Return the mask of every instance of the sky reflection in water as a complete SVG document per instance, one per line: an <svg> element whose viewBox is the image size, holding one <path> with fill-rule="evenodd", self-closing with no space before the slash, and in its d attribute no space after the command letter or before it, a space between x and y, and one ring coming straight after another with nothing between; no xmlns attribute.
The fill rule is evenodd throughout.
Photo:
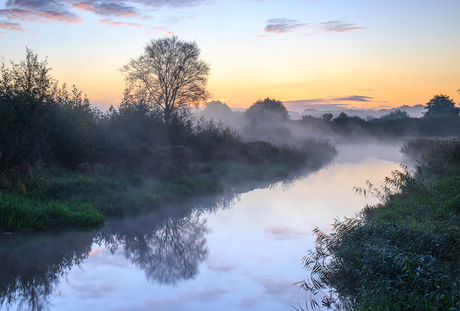
<svg viewBox="0 0 460 311"><path fill-rule="evenodd" d="M217 202L203 202L197 210L180 207L160 213L112 223L98 231L83 231L58 233L54 236L10 237L1 241L0 295L4 299L11 299L11 311L22 303L24 309L47 310L265 310L293 310L292 305L304 304L306 295L294 283L303 279L307 275L301 266L301 259L315 245L311 230L316 226L328 232L335 217L352 216L367 203L375 203L375 199L361 197L353 193L353 186L364 187L366 180L381 181L403 161L396 146L374 146L361 150L357 158L357 146L339 146L340 153L334 164L289 185L280 183L273 187L255 190L238 195L231 193ZM16 244L29 243L18 250ZM1 310L7 309L5 300Z"/></svg>

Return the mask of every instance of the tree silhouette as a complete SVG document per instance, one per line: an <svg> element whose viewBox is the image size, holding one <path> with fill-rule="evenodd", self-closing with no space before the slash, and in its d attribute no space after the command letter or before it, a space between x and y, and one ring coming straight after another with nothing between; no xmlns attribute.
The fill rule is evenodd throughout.
<svg viewBox="0 0 460 311"><path fill-rule="evenodd" d="M247 117L252 121L256 121L277 122L283 122L288 120L288 112L286 108L282 102L278 100L272 99L268 98L263 100L259 100L248 108L246 112Z"/></svg>
<svg viewBox="0 0 460 311"><path fill-rule="evenodd" d="M424 117L428 117L442 115L459 115L459 108L455 108L455 103L449 96L445 95L436 95L427 103L424 109L428 110L424 113Z"/></svg>
<svg viewBox="0 0 460 311"><path fill-rule="evenodd" d="M50 74L51 69L48 65L47 60L40 61L33 50L26 48L26 58L18 63L10 62L10 69L3 62L0 68L0 173L6 168L26 162L33 163L37 161L56 162L74 169L78 164L93 159L96 153L92 130L98 119L98 110L90 106L89 99L81 97L81 92L74 86L70 92L66 90L65 83L60 89L57 81Z"/></svg>
<svg viewBox="0 0 460 311"><path fill-rule="evenodd" d="M322 115L321 118L327 121L331 121L333 117L334 116L330 113L326 113Z"/></svg>
<svg viewBox="0 0 460 311"><path fill-rule="evenodd" d="M408 113L399 109L397 109L393 111L380 117L381 120L391 120L403 118L408 118L410 117Z"/></svg>
<svg viewBox="0 0 460 311"><path fill-rule="evenodd" d="M127 85L127 91L124 96L132 96L145 99L152 107L158 107L163 111L165 124L169 124L172 116L176 113L190 105L197 105L209 98L209 94L206 89L206 86L210 69L209 65L205 62L199 59L200 50L195 42L188 42L180 40L177 36L173 36L149 41L143 53L136 59L132 59L119 70L124 74Z"/></svg>

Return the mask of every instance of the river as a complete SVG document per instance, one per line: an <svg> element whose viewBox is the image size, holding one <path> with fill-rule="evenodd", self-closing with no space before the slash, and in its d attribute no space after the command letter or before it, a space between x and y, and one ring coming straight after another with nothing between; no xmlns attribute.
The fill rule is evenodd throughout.
<svg viewBox="0 0 460 311"><path fill-rule="evenodd" d="M376 183L398 168L403 159L399 152L400 145L369 144L365 145L338 145L339 154L332 164L297 180L276 183L264 188L242 193L231 191L222 196L176 206L156 213L121 220L111 220L102 229L43 232L22 232L0 237L0 310L201 310L294 310L293 306L305 305L306 294L294 283L308 276L300 261L314 245L314 237L311 232L317 226L328 233L335 217L353 216L366 204L377 203L376 199L359 196L352 191L354 186L365 187L367 179Z"/></svg>

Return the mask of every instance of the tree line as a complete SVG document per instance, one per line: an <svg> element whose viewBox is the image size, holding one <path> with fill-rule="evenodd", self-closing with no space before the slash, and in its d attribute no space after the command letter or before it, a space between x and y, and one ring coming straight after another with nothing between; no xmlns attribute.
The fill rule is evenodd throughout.
<svg viewBox="0 0 460 311"><path fill-rule="evenodd" d="M138 166L147 161L154 171L166 166L181 167L180 163L188 162L190 158L207 161L225 154L224 150L241 142L241 133L231 126L211 120L201 119L194 123L189 107L204 103L210 96L206 86L210 70L210 65L200 59L200 50L195 42L187 42L172 36L149 41L140 57L132 59L119 69L125 75L126 87L123 98L118 107L112 107L104 112L92 106L88 98L74 86L69 89L65 84L61 86L51 75L47 60L41 60L27 47L25 59L8 67L3 63L0 69L0 173L12 167L25 163L33 164L39 162L58 165L72 169L83 163L128 161L131 166ZM426 104L427 111L422 119L409 118L405 111L396 110L378 119L367 120L342 113L335 118L330 114L325 114L320 118L305 116L299 121L290 121L287 110L280 100L267 98L256 102L245 111L243 126L238 127L246 134L248 140L274 139L283 142L287 136L293 136L288 125L297 126L307 135L313 131L344 135L359 132L375 135L387 135L391 136L412 135L442 136L459 134L459 111L452 99L445 95L437 95ZM232 123L231 117L237 115L225 104L212 102L205 109L205 114L214 110L227 117L224 121Z"/></svg>
<svg viewBox="0 0 460 311"><path fill-rule="evenodd" d="M143 154L158 154L159 150L165 152L158 158L167 157L180 151L166 151L168 147L179 145L193 148L196 141L204 138L206 131L225 131L227 135L220 143L236 141L239 137L227 127L210 122L198 128L192 124L190 112L186 107L199 104L209 96L205 88L209 71L209 65L199 59L199 50L196 43L184 42L175 37L153 40L146 46L145 51L139 58L133 59L120 69L125 75L127 87L122 100L117 108L113 107L104 112L91 105L88 98L74 86L69 90L65 83L61 86L51 75L47 60L39 60L32 50L27 47L25 59L17 63L11 62L9 68L3 63L0 70L0 173L7 169L21 164L42 162L74 169L81 163L92 162L120 161L126 158L133 157L141 158ZM218 143L219 138L207 137L206 139L217 139L214 143Z"/></svg>

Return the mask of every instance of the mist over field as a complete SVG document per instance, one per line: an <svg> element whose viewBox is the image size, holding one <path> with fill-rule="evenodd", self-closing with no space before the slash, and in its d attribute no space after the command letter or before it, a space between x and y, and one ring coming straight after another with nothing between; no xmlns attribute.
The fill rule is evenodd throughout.
<svg viewBox="0 0 460 311"><path fill-rule="evenodd" d="M258 140L264 140L277 144L290 143L294 144L300 139L308 137L313 138L330 139L333 143L354 142L369 140L405 139L420 136L448 136L460 134L458 127L458 118L440 115L436 118L424 118L427 109L426 105L404 106L396 108L375 110L369 109L351 109L333 110L329 109L327 104L323 109L318 104L316 108L305 109L301 114L288 110L288 106L278 101L278 105L286 108L278 110L268 107L252 112L248 111L256 104L245 110L241 109L236 110L232 109L226 104L220 101L212 101L194 112L195 123L201 120L212 120L216 123L226 124L237 130L245 141ZM267 98L266 102L277 102L276 100Z"/></svg>

